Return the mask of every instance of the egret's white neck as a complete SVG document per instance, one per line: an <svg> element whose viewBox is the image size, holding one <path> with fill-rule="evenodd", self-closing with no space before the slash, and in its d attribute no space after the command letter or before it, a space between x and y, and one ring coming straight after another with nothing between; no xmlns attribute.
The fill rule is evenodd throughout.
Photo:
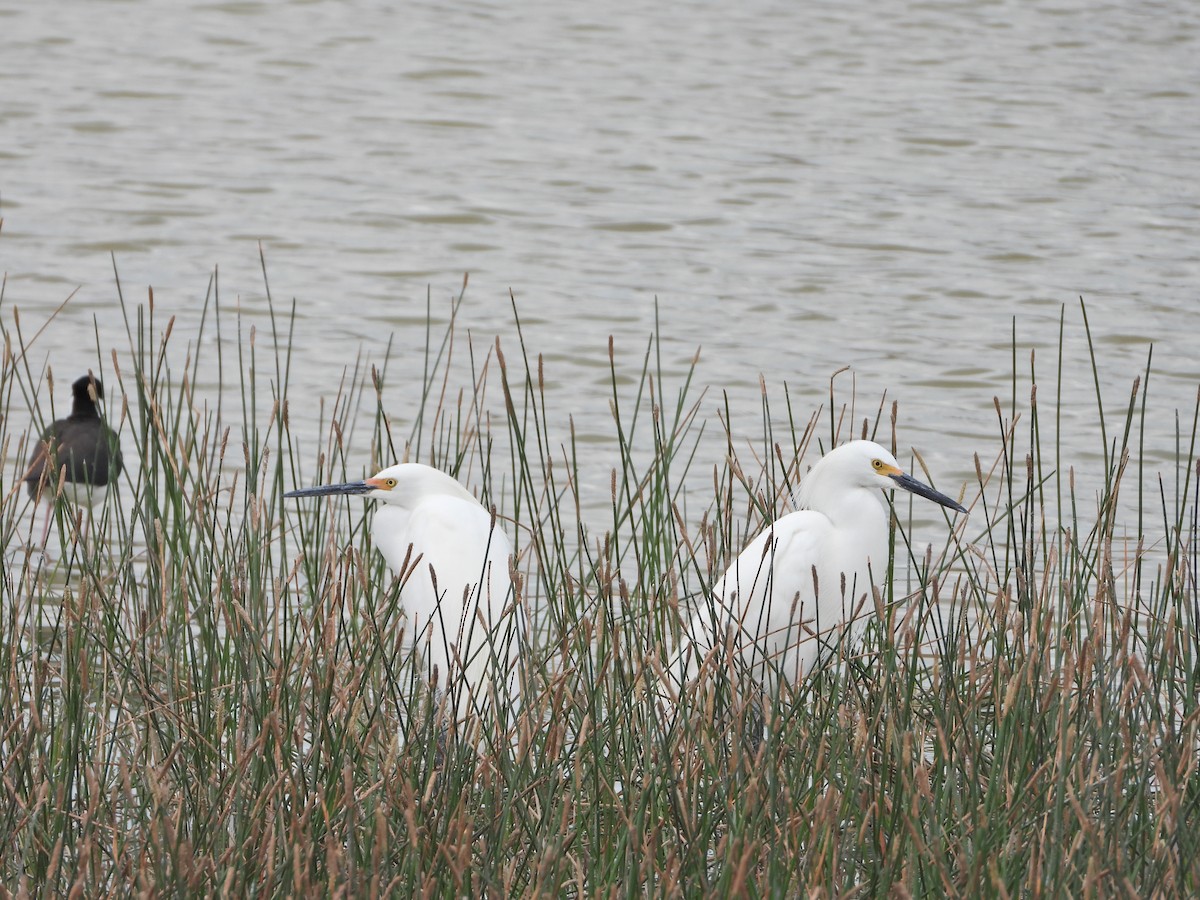
<svg viewBox="0 0 1200 900"><path fill-rule="evenodd" d="M797 497L798 508L812 510L823 514L837 527L861 527L867 522L886 529L887 519L883 498L879 490L863 487L848 488L811 477L815 470L801 485Z"/></svg>

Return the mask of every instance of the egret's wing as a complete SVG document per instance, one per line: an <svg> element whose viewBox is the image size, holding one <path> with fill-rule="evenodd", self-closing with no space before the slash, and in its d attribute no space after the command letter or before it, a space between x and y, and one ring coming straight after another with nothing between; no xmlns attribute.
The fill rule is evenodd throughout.
<svg viewBox="0 0 1200 900"><path fill-rule="evenodd" d="M478 706L489 691L497 665L507 672L512 668L524 623L522 609L514 603L509 568L512 544L498 523L493 527L491 514L474 500L440 495L423 501L410 513L384 504L376 513L373 528L376 544L396 572L407 558L408 570L401 597L413 629L412 638L430 672L437 667L441 684L454 691L460 714L470 705Z"/></svg>
<svg viewBox="0 0 1200 900"><path fill-rule="evenodd" d="M833 529L827 517L814 511L804 510L785 515L757 536L736 559L695 614L689 636L701 655L727 642L730 649L752 665L771 664L792 667L807 660L794 659L798 647L811 640L816 632L814 593L814 566L819 568Z"/></svg>
<svg viewBox="0 0 1200 900"><path fill-rule="evenodd" d="M513 546L499 525L493 528L490 514L477 503L456 497L435 497L422 502L411 512L383 504L376 512L373 527L376 545L395 573L405 575L404 604L409 614L426 623L440 610L443 620L458 619L468 603L490 615L499 615L508 601L510 590L508 562ZM408 571L400 573L407 562Z"/></svg>
<svg viewBox="0 0 1200 900"><path fill-rule="evenodd" d="M782 632L793 631L806 614L811 615L809 602L814 595L814 566L819 565L831 526L823 514L805 510L790 514L778 520L756 538L738 557L715 588L714 595L741 631L753 640L777 639Z"/></svg>

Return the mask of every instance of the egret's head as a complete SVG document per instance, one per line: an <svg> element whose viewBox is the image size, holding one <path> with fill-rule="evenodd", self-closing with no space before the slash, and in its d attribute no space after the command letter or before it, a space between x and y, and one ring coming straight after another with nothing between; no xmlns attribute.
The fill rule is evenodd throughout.
<svg viewBox="0 0 1200 900"><path fill-rule="evenodd" d="M958 502L905 473L894 456L882 446L871 441L857 440L848 443L827 453L811 471L801 486L802 496L805 491L805 483L809 483L809 492L839 485L843 488L860 487L888 490L901 488L959 512L967 512Z"/></svg>
<svg viewBox="0 0 1200 900"><path fill-rule="evenodd" d="M437 469L417 463L402 463L382 470L372 477L359 481L325 485L291 491L283 495L288 498L336 495L355 495L409 507L432 495L455 496L473 499L469 493L453 478Z"/></svg>
<svg viewBox="0 0 1200 900"><path fill-rule="evenodd" d="M398 496L395 492L400 484L399 465L383 470L374 476L363 480L324 485L287 492L284 496L288 498L297 498L334 495L356 495L368 499L393 500Z"/></svg>

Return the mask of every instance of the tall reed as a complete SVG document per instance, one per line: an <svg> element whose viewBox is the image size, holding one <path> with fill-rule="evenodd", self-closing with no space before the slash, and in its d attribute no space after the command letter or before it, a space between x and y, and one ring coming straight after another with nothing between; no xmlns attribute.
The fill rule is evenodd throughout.
<svg viewBox="0 0 1200 900"><path fill-rule="evenodd" d="M224 306L215 276L196 333L181 337L154 303L125 300L128 346L95 355L130 465L118 498L90 517L59 510L47 554L41 552L20 480L32 432L53 416L43 372L31 369L26 317L6 311L0 385L0 525L5 565L0 587L0 881L10 893L437 894L881 895L1186 896L1200 891L1198 810L1197 407L1184 417L1173 472L1157 473L1145 461L1150 359L1115 420L1093 357L1103 481L1094 500L1079 493L1060 438L1062 353L1048 381L1014 363L1011 398L997 405L997 438L976 457L970 518L952 530L897 504L894 562L865 639L758 713L729 693L663 695L661 673L685 616L754 533L789 507L791 490L823 449L864 432L903 448L894 403L860 403L841 373L830 380L828 405L812 412L764 381L758 434L732 434L730 400L703 395L698 355L682 378L669 376L657 330L635 354L609 341L612 429L604 448L581 446L573 422L551 422L545 362L520 332L512 345L461 336L455 299L444 331L426 330L425 374L408 434L387 409L390 348L356 361L321 406L321 446L303 446L290 423L294 311L268 299L261 330ZM444 467L497 509L516 544L519 593L536 625L522 656L523 709L481 723L482 741L442 736L405 646L402 595L373 548L360 505L291 506L281 495L301 483L352 476L406 457ZM610 499L603 513L580 498L602 460Z"/></svg>

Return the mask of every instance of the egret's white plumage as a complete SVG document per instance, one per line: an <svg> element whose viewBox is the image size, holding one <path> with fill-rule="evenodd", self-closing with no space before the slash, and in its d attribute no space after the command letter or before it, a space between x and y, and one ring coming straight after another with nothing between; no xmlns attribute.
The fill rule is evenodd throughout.
<svg viewBox="0 0 1200 900"><path fill-rule="evenodd" d="M459 722L492 706L494 700L513 708L518 699L516 660L525 626L524 611L515 599L510 574L511 542L487 509L451 476L427 465L408 463L392 466L363 481L290 491L288 497L352 494L381 501L372 521L373 541L393 572L402 579L401 601L408 618L407 640L416 651L426 674L435 678Z"/></svg>
<svg viewBox="0 0 1200 900"><path fill-rule="evenodd" d="M695 679L707 659L717 666L727 650L743 674L770 691L778 690L780 680L795 684L805 677L826 648L836 645L844 633L859 634L875 610L871 584L880 584L888 567L889 519L882 491L900 487L962 512L967 512L958 503L903 473L892 453L870 441L853 441L826 454L803 479L797 496L798 510L778 519L747 546L702 603L685 632L673 671L678 679Z"/></svg>

